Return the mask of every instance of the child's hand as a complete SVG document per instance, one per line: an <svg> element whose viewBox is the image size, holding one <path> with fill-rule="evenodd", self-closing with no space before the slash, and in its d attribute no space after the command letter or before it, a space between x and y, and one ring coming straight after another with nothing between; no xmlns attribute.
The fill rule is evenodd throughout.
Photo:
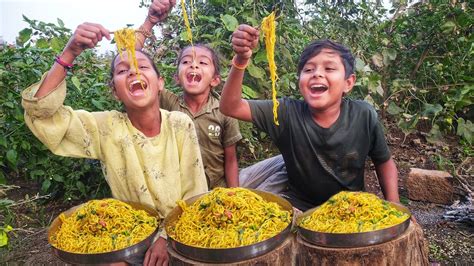
<svg viewBox="0 0 474 266"><path fill-rule="evenodd" d="M257 46L259 38L259 31L253 27L248 25L242 24L235 30L232 36L232 45L233 49L237 56L237 60L242 61L246 60L250 58L252 54L252 50Z"/></svg>
<svg viewBox="0 0 474 266"><path fill-rule="evenodd" d="M71 54L74 58L81 54L85 49L90 48L94 48L100 40L101 41L105 36L109 40L111 39L109 31L99 24L91 23L86 22L78 26L75 31L73 35L70 39L63 52L63 53L67 53Z"/></svg>
<svg viewBox="0 0 474 266"><path fill-rule="evenodd" d="M169 257L167 250L166 239L159 237L152 245L148 250L145 255L143 265L168 265Z"/></svg>
<svg viewBox="0 0 474 266"><path fill-rule="evenodd" d="M154 0L150 6L149 8L148 15L147 19L153 24L157 24L157 23L165 20L169 13L172 8L176 4L176 0Z"/></svg>

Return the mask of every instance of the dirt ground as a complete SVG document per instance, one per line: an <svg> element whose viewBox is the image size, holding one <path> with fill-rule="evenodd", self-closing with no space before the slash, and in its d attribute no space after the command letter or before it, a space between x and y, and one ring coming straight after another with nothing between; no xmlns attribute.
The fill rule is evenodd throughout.
<svg viewBox="0 0 474 266"><path fill-rule="evenodd" d="M472 225L452 222L442 218L448 206L407 200L407 192L404 187L404 181L411 167L430 169L437 169L431 158L432 154L441 153L455 163L459 163L457 156L459 152L455 148L447 149L443 145L439 146L427 143L423 134L413 135L404 140L404 135L396 130L391 129L387 135L387 139L400 172L399 179L401 200L411 211L417 221L422 227L429 244L429 259L432 265L474 265L474 229ZM10 243L8 248L0 248L0 265L65 265L52 252L47 240L47 227L59 213L78 203L76 202L48 202L44 205L34 198L39 190L39 186L18 178L11 185L19 186L8 191L5 197L16 202L26 199L30 201L13 208L16 219L14 225L14 234L10 234ZM374 174L373 167L368 166L366 172L366 190L382 195ZM472 172L469 178L472 188ZM450 148L455 146L447 144ZM472 159L469 163L472 167Z"/></svg>

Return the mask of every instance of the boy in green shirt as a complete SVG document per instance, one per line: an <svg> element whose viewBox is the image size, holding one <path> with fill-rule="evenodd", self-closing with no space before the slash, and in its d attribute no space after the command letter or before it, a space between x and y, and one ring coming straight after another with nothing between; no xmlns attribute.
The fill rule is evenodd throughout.
<svg viewBox="0 0 474 266"><path fill-rule="evenodd" d="M304 101L287 98L279 99L278 115L279 127L273 123L272 101L262 100L248 101L241 98L242 86L244 72L259 38L258 30L248 25L240 25L233 34L232 43L235 55L230 73L223 90L220 108L223 113L241 120L252 122L259 128L268 133L282 154L288 174L288 189L281 194L289 199L293 206L303 211L321 204L331 196L342 190L364 190L364 172L366 157L370 156L374 164L385 199L399 203L397 169L384 138L382 127L373 108L368 103L343 98L353 87L356 79L354 73L354 58L348 49L341 45L328 40L316 41L307 46L301 55L298 67L299 90L304 97Z"/></svg>

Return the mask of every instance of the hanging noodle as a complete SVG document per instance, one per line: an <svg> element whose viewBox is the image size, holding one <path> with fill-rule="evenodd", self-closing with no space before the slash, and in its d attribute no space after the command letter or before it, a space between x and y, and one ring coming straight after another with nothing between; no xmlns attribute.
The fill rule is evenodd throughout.
<svg viewBox="0 0 474 266"><path fill-rule="evenodd" d="M310 215L301 220L300 226L312 231L330 233L352 233L373 231L393 226L401 223L410 217L407 213L397 210L386 201L379 198L373 194L362 192L354 192L342 191L332 197L318 208Z"/></svg>
<svg viewBox="0 0 474 266"><path fill-rule="evenodd" d="M114 33L115 39L117 46L121 59L123 59L123 54L122 54L124 50L126 51L128 56L132 61L133 67L135 67L138 78L139 78L139 72L137 58L136 60L135 47L136 39L135 34L135 30L128 28L124 28L119 30L118 30Z"/></svg>
<svg viewBox="0 0 474 266"><path fill-rule="evenodd" d="M265 43L267 58L269 65L270 75L272 83L272 95L273 107L274 123L279 126L278 119L278 115L277 111L278 109L279 103L277 99L276 85L276 81L278 78L276 70L278 69L275 63L274 56L275 45L276 41L276 37L275 12L273 12L263 19L261 28L264 34L265 39Z"/></svg>
<svg viewBox="0 0 474 266"><path fill-rule="evenodd" d="M243 188L222 188L218 187L189 206L183 201L177 203L183 210L183 212L175 224L168 226L167 232L171 237L180 242L192 246L210 248L230 248L248 245L268 239L276 235L286 228L291 220L291 213L283 209L275 202L267 202L259 195L253 192Z"/></svg>
<svg viewBox="0 0 474 266"><path fill-rule="evenodd" d="M188 16L186 9L186 5L185 0L181 0L181 7L185 24L187 36L191 44L192 47L193 45L193 38L190 24ZM192 18L194 21L194 5L192 4L191 15L192 13ZM190 2L192 3L194 2Z"/></svg>
<svg viewBox="0 0 474 266"><path fill-rule="evenodd" d="M138 62L136 58L135 48L136 38L135 34L135 30L128 28L125 28L118 30L114 33L115 39L117 46L121 59L123 59L123 51L126 50L128 58L132 60L132 66L136 69L137 78L140 82L140 74L138 66ZM142 82L140 84L145 93L148 93Z"/></svg>
<svg viewBox="0 0 474 266"><path fill-rule="evenodd" d="M50 239L52 245L61 250L69 252L86 254L101 253L125 248L140 242L154 232L158 225L157 219L143 210L135 210L130 205L115 199L105 199L103 200L91 200L79 208L67 218L63 213L58 217L62 222L57 232Z"/></svg>

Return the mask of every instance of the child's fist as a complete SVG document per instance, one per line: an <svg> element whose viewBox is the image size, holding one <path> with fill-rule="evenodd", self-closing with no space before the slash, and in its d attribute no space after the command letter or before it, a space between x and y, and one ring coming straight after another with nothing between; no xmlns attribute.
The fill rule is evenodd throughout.
<svg viewBox="0 0 474 266"><path fill-rule="evenodd" d="M148 19L151 23L155 24L157 23L165 20L169 13L172 8L176 4L176 0L154 0L150 6L148 12Z"/></svg>
<svg viewBox="0 0 474 266"><path fill-rule="evenodd" d="M242 24L235 30L232 36L232 46L234 51L239 59L246 59L250 58L252 54L252 50L257 46L259 38L259 31L253 27L248 25Z"/></svg>
<svg viewBox="0 0 474 266"><path fill-rule="evenodd" d="M83 52L86 48L94 48L104 37L110 40L110 35L109 31L99 24L85 22L77 27L73 35L70 39L65 49L66 50L76 57Z"/></svg>

